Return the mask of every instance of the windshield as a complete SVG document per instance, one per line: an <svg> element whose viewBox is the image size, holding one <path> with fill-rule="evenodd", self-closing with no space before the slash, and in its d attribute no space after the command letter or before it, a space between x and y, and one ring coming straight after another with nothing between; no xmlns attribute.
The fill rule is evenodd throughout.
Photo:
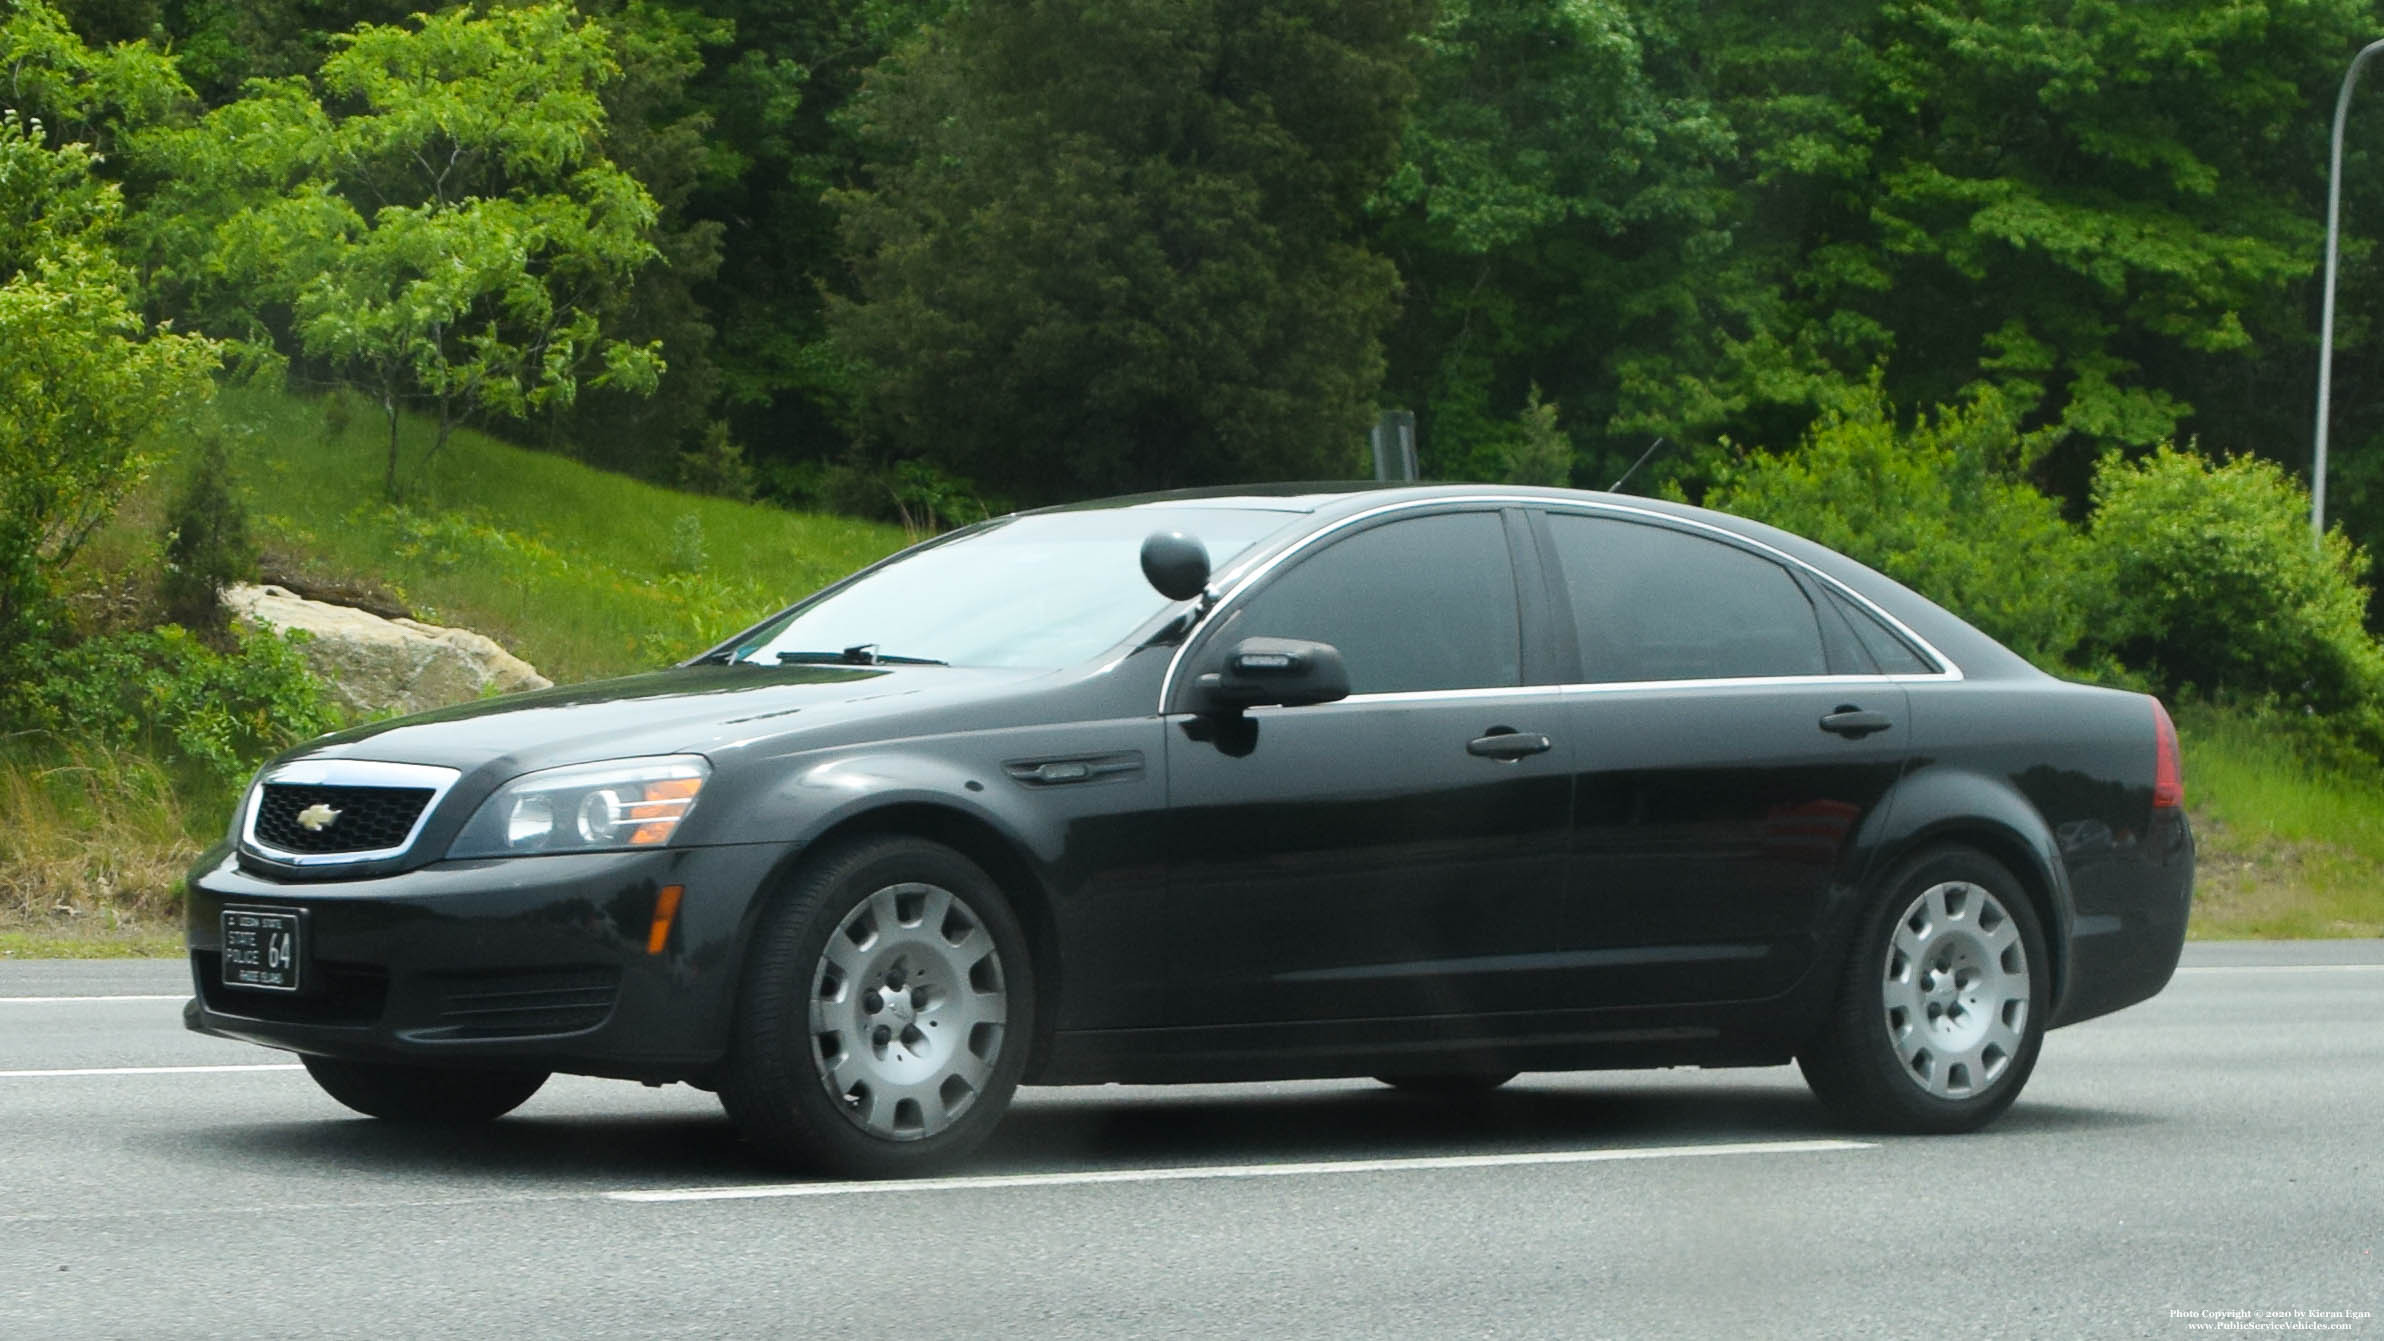
<svg viewBox="0 0 2384 1341"><path fill-rule="evenodd" d="M1170 603L1145 580L1139 565L1139 545L1153 531L1182 531L1203 543L1215 570L1262 538L1294 522L1299 514L1275 510L1224 508L1125 508L1030 515L1003 519L988 528L906 556L760 629L735 649L733 660L761 664L829 660L923 662L1010 668L1054 668L1086 661L1113 646Z"/></svg>

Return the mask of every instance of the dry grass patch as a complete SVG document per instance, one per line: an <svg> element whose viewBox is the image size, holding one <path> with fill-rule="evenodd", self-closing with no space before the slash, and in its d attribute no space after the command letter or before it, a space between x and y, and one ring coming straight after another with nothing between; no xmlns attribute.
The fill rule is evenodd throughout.
<svg viewBox="0 0 2384 1341"><path fill-rule="evenodd" d="M179 914L181 876L204 842L190 831L197 819L167 770L136 756L76 750L46 761L20 751L0 756L0 809L11 821L0 828L0 934L31 941L103 941L171 926Z"/></svg>

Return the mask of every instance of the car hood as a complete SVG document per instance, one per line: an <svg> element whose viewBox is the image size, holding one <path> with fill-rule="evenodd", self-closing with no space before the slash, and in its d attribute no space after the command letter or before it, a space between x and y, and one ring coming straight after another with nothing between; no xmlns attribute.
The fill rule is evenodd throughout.
<svg viewBox="0 0 2384 1341"><path fill-rule="evenodd" d="M730 666L691 667L514 695L360 727L312 741L286 758L338 758L441 765L471 773L500 760L515 772L616 758L678 753L708 753L757 740L866 727L870 719L994 696L1048 671L928 667L803 665L786 667Z"/></svg>

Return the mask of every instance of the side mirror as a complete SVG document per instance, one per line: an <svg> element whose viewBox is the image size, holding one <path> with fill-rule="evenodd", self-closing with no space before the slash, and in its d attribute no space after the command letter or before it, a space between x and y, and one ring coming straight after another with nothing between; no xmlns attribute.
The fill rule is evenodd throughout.
<svg viewBox="0 0 2384 1341"><path fill-rule="evenodd" d="M1196 683L1210 708L1231 712L1264 705L1299 706L1340 700L1350 693L1350 683L1340 652L1329 644L1293 639L1254 637L1241 640L1227 655L1222 669L1201 675Z"/></svg>
<svg viewBox="0 0 2384 1341"><path fill-rule="evenodd" d="M1140 551L1142 573L1154 588L1172 600L1184 600L1198 597L1205 591L1210 573L1209 556L1200 541L1180 532L1155 532L1145 538Z"/></svg>

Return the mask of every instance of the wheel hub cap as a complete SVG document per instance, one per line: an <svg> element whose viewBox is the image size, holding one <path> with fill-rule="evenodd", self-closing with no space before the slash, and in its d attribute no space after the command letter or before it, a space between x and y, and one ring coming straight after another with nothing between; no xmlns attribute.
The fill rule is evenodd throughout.
<svg viewBox="0 0 2384 1341"><path fill-rule="evenodd" d="M1909 1080L1931 1095L1943 1099L1965 1099L1994 1084L2019 1052L2026 1030L2031 988L2030 967L2016 927L2004 905L1984 887L1954 880L1929 887L1909 904L1889 941L1881 984L1882 1015L1890 1043Z"/></svg>
<svg viewBox="0 0 2384 1341"><path fill-rule="evenodd" d="M890 1140L916 1140L935 1135L959 1120L989 1083L1004 1039L1008 1000L1001 961L990 934L964 900L941 887L916 883L887 886L858 904L829 936L813 975L809 1031L813 1069L846 1118L872 1136Z"/></svg>

